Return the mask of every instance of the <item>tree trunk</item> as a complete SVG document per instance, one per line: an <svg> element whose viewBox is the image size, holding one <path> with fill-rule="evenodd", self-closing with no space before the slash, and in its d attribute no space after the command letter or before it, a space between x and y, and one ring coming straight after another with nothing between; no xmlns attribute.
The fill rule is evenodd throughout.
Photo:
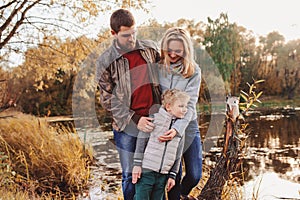
<svg viewBox="0 0 300 200"><path fill-rule="evenodd" d="M223 152L216 164L215 168L211 171L210 176L207 182L202 190L200 194L197 198L201 200L220 200L222 195L223 186L225 185L226 181L230 179L230 174L236 171L238 167L240 150L239 147L239 141L236 136L239 124L237 119L239 114L238 109L238 101L236 97L228 97L231 98L235 98L235 100L231 102L227 99L227 106L225 127L226 129L224 135L224 139Z"/></svg>

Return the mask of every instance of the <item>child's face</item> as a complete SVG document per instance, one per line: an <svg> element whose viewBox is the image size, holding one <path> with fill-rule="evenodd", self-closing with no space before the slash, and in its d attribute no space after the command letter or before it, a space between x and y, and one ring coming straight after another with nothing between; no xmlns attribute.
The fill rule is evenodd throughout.
<svg viewBox="0 0 300 200"><path fill-rule="evenodd" d="M188 101L180 99L177 100L173 103L168 105L168 108L170 109L167 109L168 111L169 112L177 118L183 118L185 115L187 111L187 107Z"/></svg>

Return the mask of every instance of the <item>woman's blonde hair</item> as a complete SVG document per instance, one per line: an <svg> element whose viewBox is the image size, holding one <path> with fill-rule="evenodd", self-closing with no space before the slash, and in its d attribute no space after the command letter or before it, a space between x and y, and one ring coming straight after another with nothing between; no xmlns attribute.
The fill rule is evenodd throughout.
<svg viewBox="0 0 300 200"><path fill-rule="evenodd" d="M171 40L181 41L182 42L184 47L183 62L184 69L182 71L182 76L186 78L188 78L194 74L195 70L196 64L194 60L194 50L191 38L189 32L182 28L178 27L172 27L174 28L169 28L165 33L162 39L161 46L161 57L160 64L161 64L169 70L170 64L170 58L168 54L168 46Z"/></svg>

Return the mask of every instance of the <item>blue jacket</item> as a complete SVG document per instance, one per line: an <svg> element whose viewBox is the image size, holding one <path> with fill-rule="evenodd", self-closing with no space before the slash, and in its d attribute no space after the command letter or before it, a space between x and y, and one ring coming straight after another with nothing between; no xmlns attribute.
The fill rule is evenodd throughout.
<svg viewBox="0 0 300 200"><path fill-rule="evenodd" d="M168 89L172 89L175 88L184 91L190 96L190 100L188 103L188 110L184 118L183 119L179 119L173 124L171 128L175 128L180 135L182 136L185 132L186 128L190 122L191 121L197 119L197 112L196 105L198 101L201 81L201 70L198 65L195 68L195 72L192 76L188 78L184 78L182 75L170 72L168 72L165 68L160 66L158 74L159 74L159 80L162 91L163 92Z"/></svg>

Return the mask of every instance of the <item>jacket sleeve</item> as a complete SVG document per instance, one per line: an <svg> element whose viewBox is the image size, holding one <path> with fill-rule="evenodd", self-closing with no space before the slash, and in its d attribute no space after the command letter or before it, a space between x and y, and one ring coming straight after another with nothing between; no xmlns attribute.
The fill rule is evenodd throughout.
<svg viewBox="0 0 300 200"><path fill-rule="evenodd" d="M121 81L117 80L121 77L113 77L117 75L113 72L108 63L104 63L99 60L97 60L96 76L96 80L100 91L100 102L103 108L112 114L112 117L116 120L114 120L117 124L117 125L120 130L124 130L127 124L129 124L131 119L134 114L134 111L130 110L129 106L124 100L126 99L128 102L129 97L122 95L123 100L121 100L119 96L124 93L117 91L122 89L122 85L118 83L130 82L130 80L123 80ZM121 79L126 79L128 78L125 74Z"/></svg>
<svg viewBox="0 0 300 200"><path fill-rule="evenodd" d="M102 107L106 110L110 112L111 112L111 103L113 88L114 87L112 79L111 79L109 71L108 72L107 67L101 60L101 56L100 59L97 60L96 65L96 83L100 92L100 102Z"/></svg>
<svg viewBox="0 0 300 200"><path fill-rule="evenodd" d="M176 159L173 166L172 167L169 172L169 178L171 178L175 180L179 170L182 156L183 152L184 144L185 137L183 133L183 136L180 141L179 144L176 154Z"/></svg>
<svg viewBox="0 0 300 200"><path fill-rule="evenodd" d="M133 165L136 166L142 166L142 162L145 149L149 139L150 134L140 131L138 134L134 156L134 160Z"/></svg>
<svg viewBox="0 0 300 200"><path fill-rule="evenodd" d="M183 136L184 133L186 128L191 120L195 120L193 119L194 115L194 111L196 110L196 105L198 101L200 88L201 82L201 72L199 67L196 71L196 72L190 79L186 87L185 92L190 96L190 100L188 103L188 110L184 118L176 120L176 121L172 126L172 128L176 129L179 134L179 135Z"/></svg>

